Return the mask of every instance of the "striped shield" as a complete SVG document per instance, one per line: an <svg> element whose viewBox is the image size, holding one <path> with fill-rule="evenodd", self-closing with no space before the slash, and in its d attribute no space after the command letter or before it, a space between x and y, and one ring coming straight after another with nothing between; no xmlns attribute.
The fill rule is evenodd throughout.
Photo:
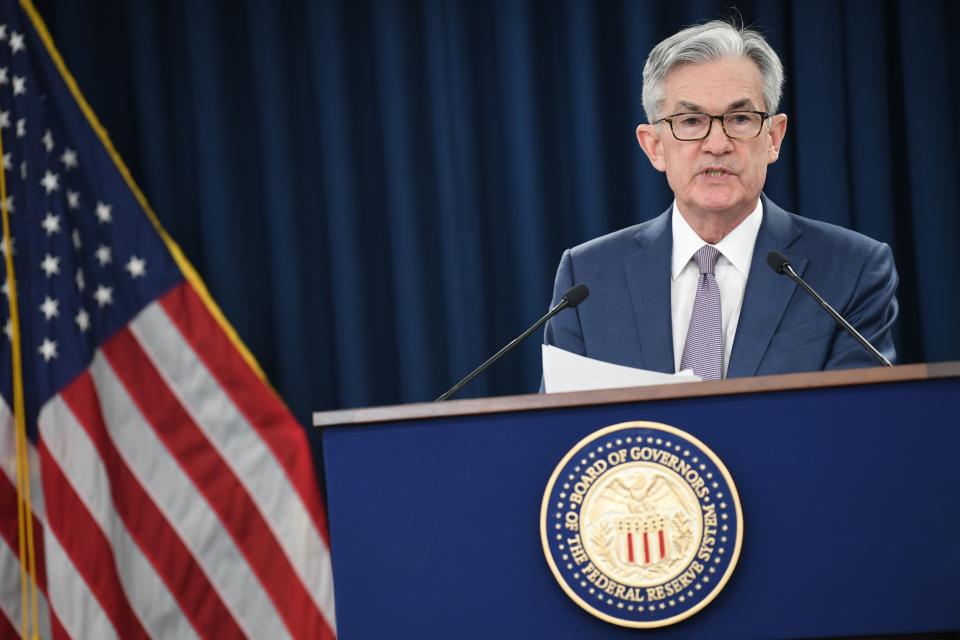
<svg viewBox="0 0 960 640"><path fill-rule="evenodd" d="M629 565L645 566L655 564L669 557L669 534L666 518L662 515L656 514L651 516L629 517L616 520L617 540L617 556L620 561Z"/></svg>

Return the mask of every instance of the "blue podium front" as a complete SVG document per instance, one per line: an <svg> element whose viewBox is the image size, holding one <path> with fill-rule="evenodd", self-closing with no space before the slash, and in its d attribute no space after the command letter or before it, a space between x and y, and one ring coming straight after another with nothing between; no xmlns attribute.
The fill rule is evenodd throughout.
<svg viewBox="0 0 960 640"><path fill-rule="evenodd" d="M960 629L960 464L960 365L948 364L736 380L658 388L454 402L442 407L423 405L315 415L315 423L322 427L339 637L344 638L795 638L918 633ZM697 438L721 459L739 491L743 522L742 549L730 579L704 609L673 625L641 630L619 626L591 615L569 597L551 571L541 543L540 512L547 483L561 459L582 439L607 426L634 421L662 422Z"/></svg>

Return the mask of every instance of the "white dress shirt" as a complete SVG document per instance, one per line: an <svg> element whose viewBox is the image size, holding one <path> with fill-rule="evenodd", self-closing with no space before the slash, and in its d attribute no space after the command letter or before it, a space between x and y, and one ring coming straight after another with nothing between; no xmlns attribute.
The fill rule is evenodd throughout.
<svg viewBox="0 0 960 640"><path fill-rule="evenodd" d="M746 284L752 261L754 247L763 216L762 203L759 199L755 210L715 246L721 253L715 268L715 277L720 292L723 338L723 375L725 378L736 332ZM671 292L672 328L675 366L678 372L692 314L700 272L693 256L706 242L698 236L679 212L674 201L672 220L673 247L672 251Z"/></svg>

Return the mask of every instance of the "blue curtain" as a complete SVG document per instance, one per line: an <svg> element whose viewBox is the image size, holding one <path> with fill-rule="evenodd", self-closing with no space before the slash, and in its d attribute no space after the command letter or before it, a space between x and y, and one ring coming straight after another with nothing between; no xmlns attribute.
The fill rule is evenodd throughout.
<svg viewBox="0 0 960 640"><path fill-rule="evenodd" d="M664 178L649 167L633 137L641 118L641 73L652 45L686 24L729 15L728 3L700 1L375 1L250 0L244 3L173 0L151 2L40 0L39 7L68 65L168 230L177 239L271 379L306 425L311 410L430 400L541 315L548 306L556 264L563 248L661 213L672 200ZM737 5L744 22L761 28L786 63L787 83L782 109L791 121L781 159L770 171L766 193L788 210L860 230L893 246L901 276L898 344L902 362L960 359L960 276L954 252L960 239L960 44L960 7L948 1L747 2ZM534 338L462 393L480 396L536 391L539 381L539 346Z"/></svg>

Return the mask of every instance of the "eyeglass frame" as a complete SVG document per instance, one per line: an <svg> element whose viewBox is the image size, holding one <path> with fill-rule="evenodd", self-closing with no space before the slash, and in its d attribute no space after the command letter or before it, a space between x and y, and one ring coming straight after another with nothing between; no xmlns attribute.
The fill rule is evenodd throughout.
<svg viewBox="0 0 960 640"><path fill-rule="evenodd" d="M773 118L775 114L760 111L737 109L719 115L715 115L702 112L682 112L663 117L652 124L658 125L666 120L670 127L671 133L677 141L700 141L706 139L712 131L712 124L714 120L719 120L723 132L730 140L747 140L759 137L763 129L763 125L765 121ZM761 122L756 134L748 137L733 137L726 130L723 120L725 117L734 113L749 113L761 116ZM685 115L700 115L707 116L709 120L708 128L704 136L699 138L687 139L683 139L679 138L673 128L673 119Z"/></svg>

